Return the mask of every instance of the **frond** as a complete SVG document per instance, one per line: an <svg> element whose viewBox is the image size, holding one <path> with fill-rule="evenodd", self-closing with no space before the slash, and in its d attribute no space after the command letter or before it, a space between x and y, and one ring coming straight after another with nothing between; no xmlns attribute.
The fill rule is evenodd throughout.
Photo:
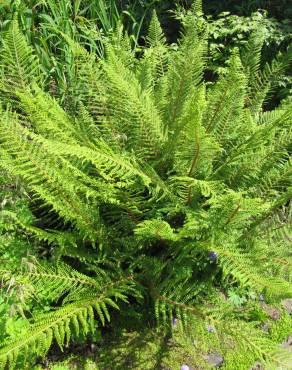
<svg viewBox="0 0 292 370"><path fill-rule="evenodd" d="M42 78L41 68L32 48L28 46L24 35L20 32L17 17L15 17L11 23L10 27L2 41L1 56L1 90L13 96L15 89L25 91L30 84L34 81L41 84Z"/></svg>
<svg viewBox="0 0 292 370"><path fill-rule="evenodd" d="M97 220L97 216L96 211L89 211L89 206L84 213L81 196L76 193L82 189L88 197L92 196L94 192L86 185L81 185L78 180L72 188L73 180L69 184L65 178L69 178L73 179L72 173L73 167L69 162L60 157L53 156L49 154L45 147L33 139L33 134L29 133L23 128L19 124L15 123L15 117L7 113L2 115L1 151L2 155L1 162L1 166L9 171L12 175L21 177L29 186L31 190L35 193L35 197L41 199L60 215L63 219L70 223L76 224L77 228L85 235L92 233L96 236L96 232L93 219ZM76 167L75 170L81 174Z"/></svg>
<svg viewBox="0 0 292 370"><path fill-rule="evenodd" d="M236 141L240 134L243 122L242 121L242 113L245 101L246 85L246 79L243 73L242 66L238 55L234 54L231 58L229 66L227 70L226 75L220 76L219 80L214 87L210 89L208 97L208 102L203 119L203 123L207 133L213 134L220 145L228 147L232 141Z"/></svg>
<svg viewBox="0 0 292 370"><path fill-rule="evenodd" d="M166 39L164 33L162 29L155 10L154 10L152 14L152 16L149 27L147 39L148 45L152 48L166 44Z"/></svg>
<svg viewBox="0 0 292 370"><path fill-rule="evenodd" d="M178 281L175 286L175 289L167 283L157 288L158 291L154 297L155 311L155 316L159 325L163 325L170 328L176 321L183 331L189 326L191 321L195 319L197 321L204 319L204 314L196 303L197 298L199 291L195 288L193 284L189 284L183 281Z"/></svg>
<svg viewBox="0 0 292 370"><path fill-rule="evenodd" d="M267 291L270 296L277 297L284 297L292 294L292 285L283 279L278 278L277 276L270 276L266 274L265 269L257 265L252 253L246 253L243 251L237 250L229 245L230 246L217 246L212 249L219 255L218 262L222 268L224 276L228 279L232 277L243 286L250 287L258 291Z"/></svg>
<svg viewBox="0 0 292 370"><path fill-rule="evenodd" d="M262 169L262 174L261 179L258 184L262 193L264 197L274 197L279 191L284 190L292 183L292 159L288 157L288 152L284 152L283 154L286 155L287 160L283 159L276 165L269 170L268 171L266 167L263 171Z"/></svg>
<svg viewBox="0 0 292 370"><path fill-rule="evenodd" d="M205 91L205 86L201 86L194 91L185 104L185 110L182 114L180 125L180 131L177 132L176 143L174 154L174 167L178 174L182 176L196 177L205 179L212 170L214 157L219 154L220 148L212 136L207 134L202 124L202 118L206 108Z"/></svg>
<svg viewBox="0 0 292 370"><path fill-rule="evenodd" d="M74 143L83 139L80 136L78 137L77 127L73 125L69 115L63 110L55 99L36 86L33 86L33 91L15 92L19 102L19 107L22 113L18 115L18 119L22 124L31 128L37 133L42 135L47 138L58 140L68 143Z"/></svg>
<svg viewBox="0 0 292 370"><path fill-rule="evenodd" d="M109 312L109 307L119 309L115 300L127 301L127 284L120 281L111 283L110 285L101 286L94 283L94 280L76 273L72 276L70 271L63 267L61 277L62 281L67 280L70 284L70 290L78 284L89 285L90 289L83 291L79 291L79 299L71 303L69 302L57 310L44 314L40 314L35 316L32 322L28 322L25 332L15 339L7 340L1 344L0 351L0 359L1 369L5 369L8 364L10 369L14 369L20 357L27 358L28 354L45 356L55 340L61 350L70 342L72 335L79 336L79 333L86 335L90 332L94 333L96 329L95 314L103 326L110 319ZM59 289L60 282L53 271L43 271L39 272L43 279L50 277L50 281ZM49 290L50 294L53 291Z"/></svg>
<svg viewBox="0 0 292 370"><path fill-rule="evenodd" d="M70 83L70 90L67 98L70 112L72 112L72 115L78 113L80 105L84 107L90 114L92 119L97 124L102 123L104 114L106 114L105 95L105 87L102 82L102 74L101 63L99 63L95 54L89 53L86 49L66 35L61 34L70 48L74 59L74 77Z"/></svg>
<svg viewBox="0 0 292 370"><path fill-rule="evenodd" d="M265 29L260 27L260 28L253 32L252 32L244 49L241 55L241 60L247 76L249 81L249 84L252 85L254 77L255 79L260 70L261 60L261 53L264 41L264 33Z"/></svg>
<svg viewBox="0 0 292 370"><path fill-rule="evenodd" d="M179 51L174 54L171 59L168 70L165 77L167 81L167 89L165 98L166 104L164 107L164 119L167 130L169 134L168 144L166 147L166 157L172 154L176 144L177 136L183 128L183 116L187 105L195 87L197 88L201 83L203 78L203 71L205 63L206 43L206 26L203 22L202 25L192 14L188 14L185 20L184 29L184 33L182 37Z"/></svg>
<svg viewBox="0 0 292 370"><path fill-rule="evenodd" d="M157 158L165 141L164 129L162 123L161 118L154 104L151 94L147 90L142 91L134 73L121 63L117 56L112 52L108 61L105 62L103 67L107 81L108 91L108 115L109 121L107 126L113 135L125 135L125 148L129 150L130 146L140 158L149 159Z"/></svg>
<svg viewBox="0 0 292 370"><path fill-rule="evenodd" d="M140 83L143 90L148 89L152 89L154 93L158 87L160 82L160 78L165 74L168 68L169 56L169 52L168 48L166 44L166 40L160 25L156 12L154 10L152 17L149 28L148 36L146 39L148 46L144 51L144 55L137 68L138 70L138 78Z"/></svg>
<svg viewBox="0 0 292 370"><path fill-rule="evenodd" d="M14 222L14 225L19 227L24 230L27 234L32 236L39 241L45 242L49 245L63 246L70 245L76 247L76 238L72 233L64 232L53 230L44 230L22 221L16 213L6 210L0 211L0 218L7 219Z"/></svg>
<svg viewBox="0 0 292 370"><path fill-rule="evenodd" d="M173 229L170 226L166 221L160 220L147 220L143 222L138 224L134 231L137 236L143 240L151 239L166 240L174 241L176 240L176 236Z"/></svg>
<svg viewBox="0 0 292 370"><path fill-rule="evenodd" d="M196 0L194 1L193 2L192 9L194 12L196 16L202 16L203 14L203 1L201 0Z"/></svg>
<svg viewBox="0 0 292 370"><path fill-rule="evenodd" d="M292 55L292 47L289 47L285 55L281 55L274 59L271 64L267 63L265 65L256 78L254 78L251 87L251 95L249 99L248 106L255 117L261 110L263 104L274 85L277 80L288 67L291 63Z"/></svg>
<svg viewBox="0 0 292 370"><path fill-rule="evenodd" d="M125 66L130 69L134 67L137 62L135 56L135 51L132 46L132 42L131 38L126 31L122 23L123 22L118 22L117 26L113 33L111 34L110 38L109 43L105 42L105 56L107 57L111 49L114 49L115 54L120 61Z"/></svg>
<svg viewBox="0 0 292 370"><path fill-rule="evenodd" d="M28 266L28 270L23 273L28 274L29 280L33 287L33 293L38 299L45 298L49 302L54 302L62 297L63 303L74 302L84 295L88 294L91 289L96 290L101 290L113 283L111 274L107 271L99 270L95 270L95 276L92 278L79 272L63 262L59 262L55 265L51 263L43 262L40 263L32 261L32 264ZM118 270L115 275L118 276Z"/></svg>
<svg viewBox="0 0 292 370"><path fill-rule="evenodd" d="M259 116L259 123L252 123L255 125L252 131L246 136L239 140L237 144L229 150L227 157L226 155L222 160L211 176L216 179L219 174L230 178L230 182L234 183L238 186L235 181L239 181L248 185L253 184L258 181L262 165L266 161L272 162L274 157L277 163L279 159L276 153L275 157L273 148L277 143L277 132L289 126L289 119L291 112L291 107L287 106L285 109L279 108L272 112L266 112ZM273 153L273 157L269 158L269 152L271 149Z"/></svg>
<svg viewBox="0 0 292 370"><path fill-rule="evenodd" d="M198 200L200 197L209 198L215 196L224 190L224 184L219 181L210 181L195 179L187 176L183 177L176 176L171 178L171 188L174 193L178 195L181 200L186 204L190 205L194 201Z"/></svg>
<svg viewBox="0 0 292 370"><path fill-rule="evenodd" d="M291 241L292 235L292 204L289 200L288 203L276 210L271 216L266 219L260 229L260 232L269 242L271 246L274 243L279 245L278 249L274 249L270 252L277 254L278 252L280 257L281 253L284 255L289 252L286 248L287 244ZM282 250L284 247L284 251Z"/></svg>

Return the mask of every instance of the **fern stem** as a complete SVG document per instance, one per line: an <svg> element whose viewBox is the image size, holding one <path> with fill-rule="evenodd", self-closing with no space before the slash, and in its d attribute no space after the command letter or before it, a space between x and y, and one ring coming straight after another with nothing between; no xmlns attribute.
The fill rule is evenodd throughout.
<svg viewBox="0 0 292 370"><path fill-rule="evenodd" d="M198 138L196 138L196 143L195 154L192 162L191 167L189 171L188 176L191 177L194 170L197 164L199 156L200 150L200 144ZM190 185L188 192L188 197L187 204L188 206L191 202L192 198L191 192L192 188Z"/></svg>
<svg viewBox="0 0 292 370"><path fill-rule="evenodd" d="M163 302L165 302L169 304L183 309L183 310L191 312L201 317L205 318L205 315L199 310L197 308L191 307L182 303L180 303L176 301L170 299L164 296L159 296L158 299L159 300Z"/></svg>
<svg viewBox="0 0 292 370"><path fill-rule="evenodd" d="M240 204L238 204L238 206L236 208L230 215L224 224L226 227L229 224L239 211L240 209Z"/></svg>

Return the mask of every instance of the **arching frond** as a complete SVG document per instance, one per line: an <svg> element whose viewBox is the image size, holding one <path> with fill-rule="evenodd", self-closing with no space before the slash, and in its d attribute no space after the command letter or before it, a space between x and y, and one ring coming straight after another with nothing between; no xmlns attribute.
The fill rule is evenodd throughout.
<svg viewBox="0 0 292 370"><path fill-rule="evenodd" d="M98 279L90 278L85 275L79 273L68 266L64 265L59 265L57 269L49 266L36 265L29 274L35 286L35 294L40 294L50 299L55 299L60 296L70 292L65 299L66 303L60 309L43 314L36 314L31 321L27 321L25 332L15 340L8 340L1 344L0 349L0 359L1 369L4 369L8 365L11 370L17 367L18 361L20 356L37 355L45 356L54 341L57 343L61 350L70 342L72 336L79 336L79 332L85 335L90 332L94 333L96 329L96 316L103 326L106 322L110 320L109 307L118 309L117 300L127 302L127 298L128 288L131 292L131 284L130 280L120 280L116 282L111 281L108 285L103 281L105 276L102 276Z"/></svg>

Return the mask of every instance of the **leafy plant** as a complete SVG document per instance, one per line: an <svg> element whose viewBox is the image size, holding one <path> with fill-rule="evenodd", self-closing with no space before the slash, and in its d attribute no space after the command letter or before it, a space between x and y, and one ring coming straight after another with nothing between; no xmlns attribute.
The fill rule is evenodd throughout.
<svg viewBox="0 0 292 370"><path fill-rule="evenodd" d="M140 318L150 325L156 324L165 336L182 329L191 338L200 338L202 351L217 348L225 352L231 339L233 353L243 353L239 365L248 369L257 359L266 364L288 365L291 358L290 352L278 348L277 343L258 328L260 315L253 312L268 309L257 300L247 302L245 312L238 312L236 307L222 296L221 291L245 288L248 297L252 291L264 295L269 303L277 305L282 297L290 296L292 291L289 273L291 258L289 252L291 212L291 101L285 99L274 111L263 111L263 106L275 81L289 65L292 51L261 67L261 49L256 38L252 37L244 51L234 50L226 69L215 83L204 83L208 46L208 26L203 17L199 0L183 18L183 32L177 45L168 46L157 17L153 14L144 54L138 59L132 51L130 38L122 32L115 33L112 39L104 44L105 58L101 59L68 36L63 36L72 57L72 89L66 93L66 104L62 107L58 101L43 89L45 84L41 65L19 29L15 17L3 41L1 56L1 115L0 136L1 168L21 181L30 198L31 219L23 219L15 212L5 210L2 214L7 223L16 226L20 237L36 247L36 256L25 258L19 266L3 260L1 264L1 286L4 298L11 291L22 326L16 335L6 335L0 346L0 369L18 367L46 355L53 342L64 350L73 336L80 339L96 331L96 325L106 326L118 308L125 317L133 309L141 313ZM227 358L225 368L234 369L235 355ZM286 324L280 331L278 340L288 333Z"/></svg>
<svg viewBox="0 0 292 370"><path fill-rule="evenodd" d="M210 36L210 51L211 59L209 65L210 70L219 73L225 68L225 64L235 47L245 48L252 34L257 36L262 49L262 63L269 62L281 52L285 52L290 43L290 38L292 27L290 22L280 22L275 19L267 17L267 13L262 11L258 11L247 17L239 16L226 12L219 14L217 19L213 19L209 16L210 28L209 34ZM291 77L288 70L283 76L276 81L277 86L274 98L275 103L284 98L291 95Z"/></svg>
<svg viewBox="0 0 292 370"><path fill-rule="evenodd" d="M104 41L111 38L114 32L121 28L123 23L128 30L133 48L137 45L144 17L138 22L131 13L131 8L125 10L114 1L110 0L82 1L70 1L66 0L56 1L47 0L43 1L33 0L7 1L0 9L1 19L0 23L2 34L6 32L16 14L18 19L20 28L23 32L27 40L34 48L39 60L46 79L46 89L50 91L61 100L65 100L64 96L70 91L74 73L73 55L70 48L64 38L68 37L102 57L104 53Z"/></svg>
<svg viewBox="0 0 292 370"><path fill-rule="evenodd" d="M241 0L235 2L231 0L224 0L219 2L215 0L208 0L204 2L205 13L210 14L218 14L222 12L229 11L234 14L242 16L247 16L256 11L260 9L264 10L268 12L270 16L280 20L287 19L285 20L291 19L291 7L288 0L275 0L271 1L267 0Z"/></svg>

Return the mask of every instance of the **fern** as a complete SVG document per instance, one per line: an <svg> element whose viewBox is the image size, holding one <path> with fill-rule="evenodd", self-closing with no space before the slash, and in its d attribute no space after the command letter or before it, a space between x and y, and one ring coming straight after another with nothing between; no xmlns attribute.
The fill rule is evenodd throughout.
<svg viewBox="0 0 292 370"><path fill-rule="evenodd" d="M35 315L33 323L27 322L27 332L15 340L8 340L3 343L0 348L0 359L1 369L5 369L7 363L11 369L15 368L19 356L24 356L24 361L29 353L44 356L50 347L54 339L62 350L69 343L72 335L79 336L80 333L86 335L90 332L95 333L95 313L103 326L110 319L108 307L112 307L118 309L116 302L117 299L125 301L127 300L126 296L127 290L131 291L130 280L120 280L114 283L112 280L105 279L105 275L99 275L98 279L90 278L75 271L68 266L63 264L53 268L49 266L34 265L32 270L29 274L34 287L33 293L36 297L40 296L44 296L53 301L60 297L65 297L62 307L52 312ZM47 280L51 282L47 286Z"/></svg>
<svg viewBox="0 0 292 370"><path fill-rule="evenodd" d="M22 91L27 91L27 87L33 80L42 86L43 78L40 63L36 57L32 48L28 46L25 38L22 34L19 29L17 17L15 16L11 23L9 31L7 32L2 41L1 60L1 77L0 88L4 93L8 94L10 99L14 98L13 95L16 89Z"/></svg>
<svg viewBox="0 0 292 370"><path fill-rule="evenodd" d="M145 45L135 57L128 35L119 27L104 45L104 58L100 59L65 35L60 35L66 43L74 62L69 89L61 100L44 89L40 66L31 47L26 44L15 19L3 40L1 69L0 168L20 182L26 191L30 217L24 217L15 209L1 209L0 241L8 236L24 242L34 257L22 256L16 265L6 261L4 252L1 267L1 291L23 328L14 335L4 332L0 348L0 369L31 366L34 358L46 355L54 342L63 350L73 338L82 339L96 331L96 325L107 326L111 318L119 316L112 310L120 308L126 320L136 311L142 322L159 327L165 335L176 335L176 328L201 338L203 349L219 348L228 352L224 334L234 343L234 353L227 358L226 368L235 368L236 352L249 368L257 358L268 366L286 366L292 356L286 350L280 352L275 339L263 333L259 326L267 317L269 305L279 306L280 299L291 296L291 185L291 102L288 98L272 111L265 111L264 104L275 80L290 63L290 52L261 67L261 37L254 33L243 52L235 49L223 74L208 84L204 79L208 56L208 25L203 16L200 0L182 18L183 30L178 44L169 46L154 11ZM228 298L231 292L240 294L241 309ZM260 294L268 301L264 305L257 298Z"/></svg>
<svg viewBox="0 0 292 370"><path fill-rule="evenodd" d="M147 38L148 43L150 47L154 48L166 44L166 39L165 37L159 21L157 15L156 11L154 9L152 16L149 27L149 32Z"/></svg>

